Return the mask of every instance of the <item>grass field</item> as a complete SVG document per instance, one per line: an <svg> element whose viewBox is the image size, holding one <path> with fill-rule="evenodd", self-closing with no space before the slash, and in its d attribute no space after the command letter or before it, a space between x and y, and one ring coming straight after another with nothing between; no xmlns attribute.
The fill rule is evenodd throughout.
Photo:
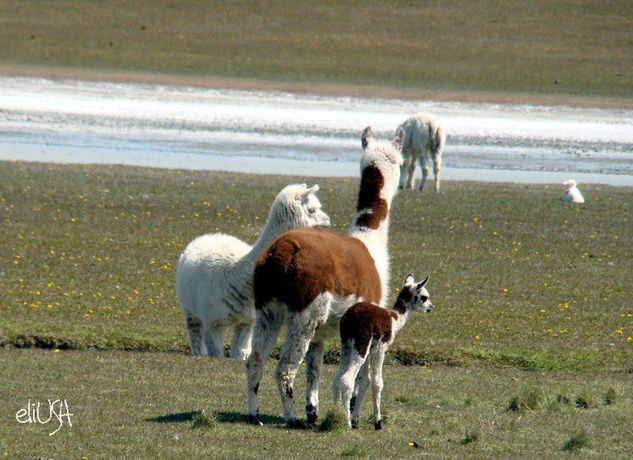
<svg viewBox="0 0 633 460"><path fill-rule="evenodd" d="M393 358L403 363L467 363L472 360L513 365L528 369L593 369L626 370L633 366L633 293L631 205L632 189L603 186L585 186L587 205L570 207L559 200L562 187L446 182L442 195L403 193L396 197L391 228L392 288L395 293L406 273L431 274L430 291L438 312L415 319L404 331ZM0 335L5 343L76 348L104 348L184 351L186 347L180 311L174 296L174 274L178 256L188 241L208 231L222 231L254 243L273 198L286 183L304 179L205 172L169 171L101 166L70 166L4 163L0 170L2 205L5 209L0 252L9 267L1 272L0 286L5 295ZM357 193L357 179L319 179L321 201L332 219L335 232L348 228Z"/></svg>
<svg viewBox="0 0 633 460"><path fill-rule="evenodd" d="M403 332L392 358L403 363L433 363L466 364L473 360L533 369L598 369L624 371L633 367L633 293L631 203L633 191L628 187L584 186L587 205L569 206L559 200L563 186L460 183L446 181L442 194L401 193L396 197L391 225L392 290L396 293L407 273L431 274L430 290L437 312L413 319ZM223 231L252 243L256 240L275 194L286 184L303 178L129 168L113 166L66 166L3 162L0 171L0 202L4 208L0 252L7 265L0 275L4 314L0 320L0 338L4 343L69 348L109 348L143 350L186 351L181 313L175 299L174 274L179 254L193 237L211 231ZM334 231L343 232L349 226L358 188L358 179L318 179L321 201L332 219Z"/></svg>
<svg viewBox="0 0 633 460"><path fill-rule="evenodd" d="M125 0L106 2L75 0L44 2L33 0L4 0L0 6L0 65L71 69L88 69L107 72L144 72L195 77L220 77L303 85L307 89L344 84L370 95L387 91L405 92L409 95L469 92L480 92L496 98L504 94L518 94L609 98L620 101L633 99L633 74L631 70L633 5L629 0L609 1L495 1L481 2L435 0L424 2L380 1L233 1L229 2Z"/></svg>
<svg viewBox="0 0 633 460"><path fill-rule="evenodd" d="M28 375L18 384L7 378L0 379L0 453L10 458L323 458L411 458L431 455L437 458L475 457L532 458L558 458L569 452L597 458L628 458L633 447L633 384L629 375L620 373L555 371L546 373L522 371L513 368L386 366L383 398L384 430L375 432L370 420L371 404L367 401L359 430L326 432L287 430L281 417L270 362L260 388L264 428L246 424L243 363L232 360L189 356L177 353L148 353L109 351L0 350L0 363L4 375ZM48 411L47 398L67 400L72 426L63 417L61 429L57 418L46 424L18 424L15 412L39 400ZM330 384L336 367L324 366L322 408L327 411L332 409ZM193 425L202 411L208 424ZM300 372L296 387L304 389L305 379Z"/></svg>
<svg viewBox="0 0 633 460"><path fill-rule="evenodd" d="M399 193L394 202L390 236L393 296L406 273L431 274L429 288L435 308L431 314L414 317L399 335L390 355L387 371L385 411L390 426L382 437L364 436L371 426L350 434L294 434L297 443L286 443L284 430L265 428L258 432L244 425L243 364L221 359L209 360L188 357L184 325L175 297L174 274L179 253L194 236L211 231L224 231L252 243L259 233L273 197L283 185L303 178L100 166L70 166L0 162L0 257L4 262L0 271L2 372L20 379L2 379L1 447L10 454L105 457L116 451L133 457L213 451L222 456L254 454L264 439L272 455L306 456L305 446L320 442L321 436L331 437L326 455L388 456L410 454L409 439L440 456L532 453L537 456L561 453L564 442L590 443L581 451L614 457L631 448L633 345L633 294L631 204L631 187L584 186L586 205L572 206L560 202L561 186L443 182L443 193ZM77 414L77 424L49 438L46 426L17 424L14 414L28 399L67 398ZM315 179L321 187L319 195L337 233L347 229L355 205L358 179ZM262 409L274 428L283 426L270 373ZM195 409L211 413L218 423L209 432L190 430ZM328 388L335 368L329 365L322 385L324 409L332 406ZM618 396L614 406L603 403L610 390ZM181 414L167 424L148 419ZM330 347L327 362L336 362L337 346ZM515 411L505 411L514 401L528 400Z"/></svg>

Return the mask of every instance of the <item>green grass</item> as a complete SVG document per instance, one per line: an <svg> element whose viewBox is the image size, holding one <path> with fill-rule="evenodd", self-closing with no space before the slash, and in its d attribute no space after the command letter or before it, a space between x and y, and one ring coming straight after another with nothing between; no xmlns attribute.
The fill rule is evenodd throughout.
<svg viewBox="0 0 633 460"><path fill-rule="evenodd" d="M329 410L322 419L318 427L318 431L329 432L339 432L343 430L347 429L344 413L340 410Z"/></svg>
<svg viewBox="0 0 633 460"><path fill-rule="evenodd" d="M216 427L216 422L214 417L202 412L195 415L192 419L192 423L191 425L192 429L212 429Z"/></svg>
<svg viewBox="0 0 633 460"><path fill-rule="evenodd" d="M189 457L203 454L213 457L314 457L314 448L324 457L405 457L418 453L445 456L555 457L565 449L603 457L625 456L631 451L633 340L631 188L584 185L585 206L568 206L559 200L563 187L444 181L442 194L399 193L394 202L390 233L392 299L407 273L432 274L428 287L435 309L431 314L414 316L396 338L386 365L383 399L384 430L377 435L370 421L371 405L368 397L359 431L286 431L272 374L275 363L269 361L261 389L263 429L246 425L243 362L188 356L183 319L175 298L174 278L178 255L192 238L208 231L222 231L252 242L257 238L273 197L285 184L305 178L99 166L80 166L0 162L0 293L0 368L6 378L0 379L0 451L11 457ZM358 179L318 179L319 195L337 233L346 231L355 205ZM31 400L45 402L47 398L66 399L74 416L72 428L65 426L51 437L52 425L18 424L14 415ZM334 411L329 390L336 367L327 365L322 381L320 414ZM526 410L507 410L512 401L538 401ZM337 360L338 348L334 343L328 351L329 363ZM590 444L579 443L575 435L584 429ZM296 392L301 395L306 379L299 373Z"/></svg>
<svg viewBox="0 0 633 460"><path fill-rule="evenodd" d="M563 186L492 184L445 181L442 194L403 192L395 198L390 229L391 299L396 295L406 274L432 275L428 286L435 308L431 314L413 316L389 351L388 362L412 365L432 364L467 365L473 363L533 370L599 370L627 371L633 368L633 270L631 210L633 188L584 185L586 205L572 207L559 200ZM6 261L0 271L0 344L67 349L81 348L187 352L183 318L175 297L175 270L180 252L191 239L206 232L223 231L253 244L258 236L274 196L286 184L306 178L97 166L70 166L0 162L0 259ZM344 232L348 228L358 189L358 179L318 179L320 200L332 219L334 232ZM328 353L328 362L338 362L338 346L334 343Z"/></svg>
<svg viewBox="0 0 633 460"><path fill-rule="evenodd" d="M510 402L506 410L516 412L535 411L542 408L544 396L542 389L538 388L529 388L523 390L520 394L513 397Z"/></svg>
<svg viewBox="0 0 633 460"><path fill-rule="evenodd" d="M280 414L281 408L273 378L274 362L268 362L260 389L263 427L247 425L244 363L227 359L197 357L176 353L149 353L114 351L82 351L22 350L0 348L0 367L7 378L0 379L0 454L6 452L9 458L168 458L188 458L204 456L211 458L332 458L339 457L406 458L423 454L446 458L465 457L556 458L569 440L570 450L582 447L574 436L583 429L591 443L581 451L602 458L625 458L633 447L630 430L633 423L633 383L629 375L620 373L552 371L540 373L509 368L386 366L382 410L385 420L382 431L375 431L371 419L371 397L366 398L358 431L287 430ZM614 405L601 404L591 409L578 409L573 406L547 405L539 410L519 413L505 411L507 403L520 387L540 387L547 400L564 391L573 394L587 389L602 395L612 386L622 395ZM30 401L46 402L47 398L66 399L71 414L72 428L65 422L56 434L48 436L59 424L18 424L14 414ZM321 414L334 410L329 387L337 368L327 364L322 377ZM212 428L191 428L202 413L215 424ZM303 368L297 378L298 393L306 386Z"/></svg>
<svg viewBox="0 0 633 460"><path fill-rule="evenodd" d="M261 2L249 0L227 2L124 0L109 2L74 0L43 2L35 0L3 0L0 18L0 63L72 69L92 69L113 72L146 72L203 77L221 77L307 84L348 85L420 91L474 91L488 93L597 96L631 100L633 96L633 75L631 71L633 6L630 1L504 1L472 2L465 0L449 2L356 1L336 2L326 0Z"/></svg>
<svg viewBox="0 0 633 460"><path fill-rule="evenodd" d="M566 451L576 451L580 449L590 447L590 443L587 435L585 431L581 430L572 435L563 445L562 449Z"/></svg>

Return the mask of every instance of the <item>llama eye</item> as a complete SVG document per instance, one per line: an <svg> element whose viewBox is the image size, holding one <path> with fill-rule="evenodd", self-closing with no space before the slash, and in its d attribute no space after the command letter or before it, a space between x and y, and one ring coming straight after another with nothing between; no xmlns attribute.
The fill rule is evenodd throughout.
<svg viewBox="0 0 633 460"><path fill-rule="evenodd" d="M421 296L421 299L423 303L427 302L428 300L428 296Z"/></svg>
<svg viewBox="0 0 633 460"><path fill-rule="evenodd" d="M316 209L312 208L310 209L308 209L308 211L310 214L314 214L316 211Z"/></svg>

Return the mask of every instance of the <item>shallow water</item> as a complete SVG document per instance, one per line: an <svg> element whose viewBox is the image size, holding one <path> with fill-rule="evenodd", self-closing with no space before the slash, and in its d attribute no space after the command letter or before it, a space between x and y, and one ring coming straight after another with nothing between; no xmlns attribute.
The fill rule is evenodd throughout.
<svg viewBox="0 0 633 460"><path fill-rule="evenodd" d="M173 168L202 169L323 176L354 176L358 174L358 157L360 153L360 133L365 126L371 125L376 137L391 137L396 126L409 115L419 111L431 112L443 120L448 133L443 156L443 178L523 182L559 182L571 176L581 183L606 183L616 185L633 185L633 110L581 108L331 97L274 92L242 91L173 86L0 77L0 159L86 163L112 163Z"/></svg>

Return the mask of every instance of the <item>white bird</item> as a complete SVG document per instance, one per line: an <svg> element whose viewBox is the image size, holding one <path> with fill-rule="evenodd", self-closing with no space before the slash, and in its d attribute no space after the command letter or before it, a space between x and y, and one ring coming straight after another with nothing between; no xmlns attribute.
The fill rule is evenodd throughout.
<svg viewBox="0 0 633 460"><path fill-rule="evenodd" d="M584 197L580 191L577 187L577 182L573 179L569 179L562 184L568 187L565 193L562 198L563 201L567 202L580 203L584 203Z"/></svg>

